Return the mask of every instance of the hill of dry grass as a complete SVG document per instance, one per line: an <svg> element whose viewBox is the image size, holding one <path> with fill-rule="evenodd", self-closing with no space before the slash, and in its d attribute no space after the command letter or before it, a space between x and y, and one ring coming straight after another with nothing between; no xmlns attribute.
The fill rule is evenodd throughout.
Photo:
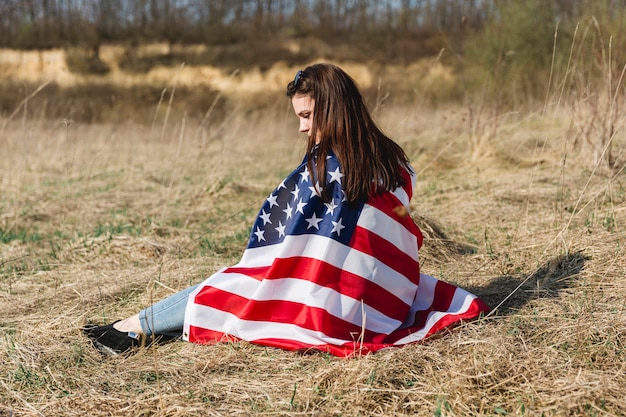
<svg viewBox="0 0 626 417"><path fill-rule="evenodd" d="M327 45L320 45L314 58L292 61L286 56L270 64L253 66L219 65L219 59L212 56L218 53L204 46L181 46L162 44L153 44L134 47L107 45L101 46L98 62L108 70L104 72L92 72L82 69L89 61L88 51L59 49L35 51L0 49L0 115L7 119L14 119L25 112L30 119L64 119L84 123L124 123L130 121L147 125L153 124L155 118L164 119L166 108L169 116L178 119L184 118L198 122L210 111L221 120L235 110L253 110L270 107L283 93L287 80L292 79L296 72L310 63L327 60L329 54L342 56L341 49L335 51ZM368 99L374 105L383 99L400 103L413 102L436 102L448 99L458 93L459 81L452 69L434 57L417 61L405 66L385 64L372 60L360 62L333 59L354 77ZM301 44L285 45L297 54Z"/></svg>
<svg viewBox="0 0 626 417"><path fill-rule="evenodd" d="M489 316L426 342L347 361L322 354L298 354L241 343L203 346L177 342L127 358L105 359L92 349L77 329L87 320L108 321L127 315L238 260L261 200L300 160L303 147L289 103L273 99L274 104L253 112L233 109L219 122L210 117L201 124L176 116L147 126L129 123L88 125L20 116L0 121L0 367L0 416L83 415L341 415L345 416L436 415L624 415L626 411L626 288L624 255L626 200L623 168L596 166L575 139L567 112L503 118L487 134L476 128L476 116L461 108L430 110L420 106L401 107L382 102L375 112L382 125L407 151L419 174L413 214L427 237L421 256L424 271L473 291L495 308ZM624 132L614 138L613 155L624 160Z"/></svg>

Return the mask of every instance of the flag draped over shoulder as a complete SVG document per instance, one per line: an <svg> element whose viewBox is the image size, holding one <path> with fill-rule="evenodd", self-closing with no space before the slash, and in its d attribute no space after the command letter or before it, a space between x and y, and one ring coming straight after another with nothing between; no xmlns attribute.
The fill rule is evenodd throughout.
<svg viewBox="0 0 626 417"><path fill-rule="evenodd" d="M265 202L252 229L248 245L239 263L219 271L205 280L190 296L185 315L183 338L196 344L238 340L287 349L317 349L339 356L350 356L419 341L445 327L462 320L472 319L489 309L480 299L464 290L420 273L418 251L423 237L408 213L414 178L406 171L406 185L392 192L382 193L361 204L347 204L341 186L343 175L336 157L332 155L327 158L327 185L332 191L332 199L327 203L321 199L318 183L308 171L306 160L271 193Z"/></svg>

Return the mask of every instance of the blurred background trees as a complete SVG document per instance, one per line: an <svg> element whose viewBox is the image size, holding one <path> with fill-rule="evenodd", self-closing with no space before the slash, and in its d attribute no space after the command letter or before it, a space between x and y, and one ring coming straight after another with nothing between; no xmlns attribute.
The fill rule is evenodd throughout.
<svg viewBox="0 0 626 417"><path fill-rule="evenodd" d="M469 93L485 102L496 103L499 109L516 108L537 101L546 102L548 93L561 94L569 89L582 90L595 82L604 83L607 91L616 92L624 85L622 74L626 61L626 0L0 0L0 48L27 49L65 48L69 71L77 73L106 74L109 68L99 57L101 45L121 45L125 52L119 64L121 70L131 73L144 73L157 66L208 65L230 71L257 68L263 71L279 61L289 65L302 65L319 58L366 63L375 67L395 66L410 69L412 64L425 59L436 60L454 73L454 82L444 86L432 85L432 96L439 100L467 99ZM137 53L137 46L163 42L171 46L166 54L142 55ZM411 98L428 96L426 90L400 85ZM184 49L185 45L202 45L203 49ZM405 79L411 80L421 74L412 74Z"/></svg>
<svg viewBox="0 0 626 417"><path fill-rule="evenodd" d="M423 57L436 56L444 49L453 65L479 65L498 72L499 77L515 77L528 95L543 90L543 86L530 87L528 74L537 69L542 71L553 64L554 34L558 26L559 36L558 60L567 59L568 47L580 22L593 17L607 40L612 36L614 52L624 49L624 24L626 0L0 0L0 47L20 49L35 49L80 47L89 49L97 59L100 45L107 43L134 45L159 42L182 45L189 44L220 45L247 44L261 53L249 55L250 62L235 62L234 66L259 64L258 60L264 56L270 61L276 58L276 40L294 39L299 40L313 39L335 46L350 46L341 50L346 59L394 64L405 64ZM222 65L229 57L223 54L211 56L214 65ZM305 50L299 55L280 57L287 61L310 58ZM519 62L524 62L523 68L515 65Z"/></svg>
<svg viewBox="0 0 626 417"><path fill-rule="evenodd" d="M477 0L135 0L1 0L0 5L0 46L16 48L45 48L104 42L148 42L161 41L211 44L243 41L260 37L266 38L277 35L302 37L311 36L336 39L342 39L375 35L398 37L419 34L425 35L440 32L454 34L468 29L481 27L488 10L493 6L488 2ZM569 10L575 7L564 3Z"/></svg>

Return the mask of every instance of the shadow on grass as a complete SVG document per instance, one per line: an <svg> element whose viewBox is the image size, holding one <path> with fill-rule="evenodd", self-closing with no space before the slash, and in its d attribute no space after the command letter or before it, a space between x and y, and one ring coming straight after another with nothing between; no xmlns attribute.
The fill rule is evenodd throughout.
<svg viewBox="0 0 626 417"><path fill-rule="evenodd" d="M574 279L578 277L583 268L585 263L589 258L581 252L561 255L552 258L534 272L521 278L513 276L502 276L494 279L485 287L466 287L467 290L478 296L493 309L499 315L509 315L521 308L530 301L536 299L557 297L562 290L570 287Z"/></svg>

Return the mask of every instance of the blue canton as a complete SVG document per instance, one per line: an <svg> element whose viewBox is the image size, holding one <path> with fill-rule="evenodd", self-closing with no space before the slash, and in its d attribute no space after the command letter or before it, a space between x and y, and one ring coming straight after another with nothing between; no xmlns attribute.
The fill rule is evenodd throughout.
<svg viewBox="0 0 626 417"><path fill-rule="evenodd" d="M260 211L251 231L248 248L252 248L282 243L287 235L294 235L315 234L328 237L347 245L350 241L363 205L362 203L355 206L347 204L342 188L342 181L343 177L337 158L333 155L329 155L327 161L327 187L332 187L332 199L326 203L322 202L319 184L308 170L306 160L294 171L269 195Z"/></svg>

